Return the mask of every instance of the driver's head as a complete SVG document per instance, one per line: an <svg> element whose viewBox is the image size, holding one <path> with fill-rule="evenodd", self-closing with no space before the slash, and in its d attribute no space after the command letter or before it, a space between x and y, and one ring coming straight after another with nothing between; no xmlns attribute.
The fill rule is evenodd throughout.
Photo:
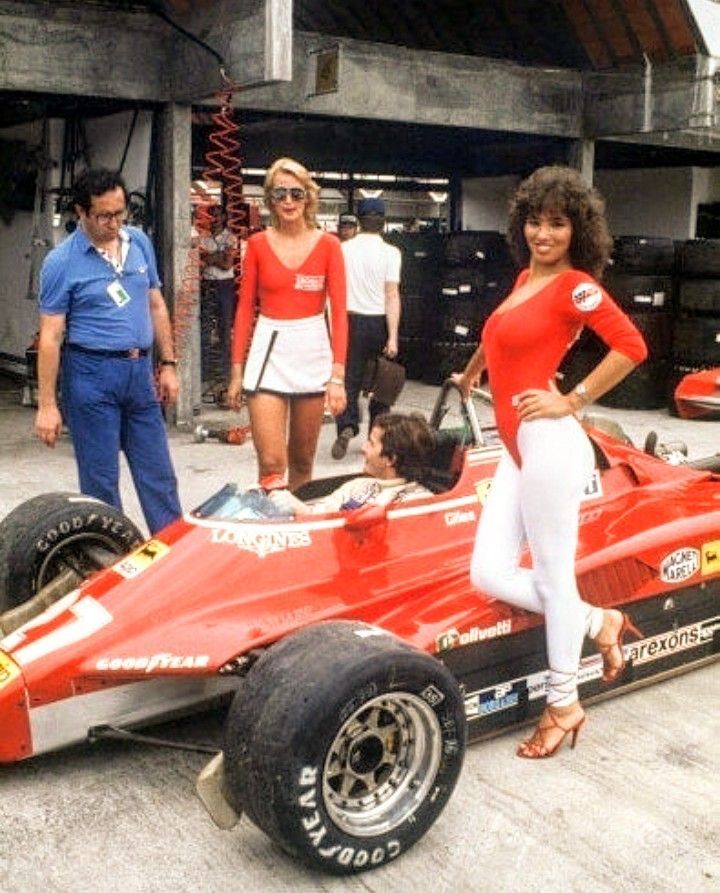
<svg viewBox="0 0 720 893"><path fill-rule="evenodd" d="M365 462L365 472L377 478L388 479L399 477L409 481L421 481L427 474L430 468L433 449L433 440L432 433L426 421L420 414L387 413L376 417L367 442L362 446Z"/></svg>

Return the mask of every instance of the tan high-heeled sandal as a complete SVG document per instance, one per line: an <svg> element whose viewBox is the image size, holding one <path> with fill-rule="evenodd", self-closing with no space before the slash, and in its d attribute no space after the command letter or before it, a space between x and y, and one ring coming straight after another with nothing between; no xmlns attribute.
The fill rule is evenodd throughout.
<svg viewBox="0 0 720 893"><path fill-rule="evenodd" d="M640 631L632 622L626 613L620 611L622 622L616 638L612 643L601 643L598 637L594 640L603 659L603 666L602 683L611 684L617 680L626 668L626 661L624 651L624 639L627 634L632 634L637 639L642 639L643 635ZM619 665L614 665L609 662L609 656L615 648L619 649L621 661Z"/></svg>
<svg viewBox="0 0 720 893"><path fill-rule="evenodd" d="M544 712L532 736L517 747L516 755L523 758L532 759L540 759L552 757L556 754L568 735L571 735L570 748L574 750L580 730L586 722L586 717L584 713L572 726L565 726L558 720L557 712L549 705ZM546 732L554 728L558 728L563 732L562 736L552 748L547 747L544 740ZM550 719L549 723L543 724L543 718Z"/></svg>

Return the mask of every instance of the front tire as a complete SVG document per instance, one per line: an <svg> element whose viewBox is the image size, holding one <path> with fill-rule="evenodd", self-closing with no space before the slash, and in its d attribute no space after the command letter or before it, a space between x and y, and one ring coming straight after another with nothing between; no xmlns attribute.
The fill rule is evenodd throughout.
<svg viewBox="0 0 720 893"><path fill-rule="evenodd" d="M16 507L0 524L0 614L25 602L67 570L74 570L76 578L81 580L125 554L143 541L137 527L119 511L94 498L72 493L51 493L38 496Z"/></svg>
<svg viewBox="0 0 720 893"><path fill-rule="evenodd" d="M331 622L309 627L275 645L259 659L236 695L227 719L225 742L225 774L228 798L286 851L317 868L337 874L350 874L376 867L394 859L421 838L439 816L453 790L463 762L466 734L463 699L454 677L439 661L381 630L357 622Z"/></svg>

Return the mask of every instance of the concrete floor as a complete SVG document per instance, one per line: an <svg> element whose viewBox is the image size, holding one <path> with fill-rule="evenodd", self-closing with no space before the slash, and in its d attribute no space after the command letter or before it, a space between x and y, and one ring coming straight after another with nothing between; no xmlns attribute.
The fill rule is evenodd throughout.
<svg viewBox="0 0 720 893"><path fill-rule="evenodd" d="M556 759L535 763L514 758L519 732L470 747L459 785L439 821L411 852L384 869L345 880L317 875L288 859L246 820L230 833L216 830L193 793L194 777L207 758L203 754L115 742L80 747L0 769L0 893L201 893L220 890L403 893L414 887L440 893L515 893L672 892L720 891L720 715L716 706L720 664L716 664L593 707L575 752L566 748ZM65 437L52 452L32 438L33 411L20 406L18 386L0 382L0 517L29 497L46 491L77 489L71 447ZM252 445L195 444L190 432L172 431L170 441L185 507L197 505L227 480L254 483L255 467ZM654 427L662 439L685 439L694 458L720 451L720 423L679 421L662 412L600 410L620 422L636 444ZM221 737L222 717L211 713L187 719L163 731L183 740L216 744ZM323 429L316 467L318 477L360 466L359 437L341 464L328 458L334 431L328 424ZM410 382L397 408L428 410L438 389ZM206 406L200 420L208 425L237 423L233 414ZM126 476L123 485L126 513L142 526L138 505Z"/></svg>

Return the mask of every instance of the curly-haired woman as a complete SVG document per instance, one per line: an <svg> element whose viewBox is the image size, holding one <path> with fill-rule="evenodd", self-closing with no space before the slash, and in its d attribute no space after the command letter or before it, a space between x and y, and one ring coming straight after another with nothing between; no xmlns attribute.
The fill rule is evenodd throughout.
<svg viewBox="0 0 720 893"><path fill-rule="evenodd" d="M624 669L623 638L631 625L624 613L590 606L579 598L574 569L580 503L594 466L593 449L574 413L618 384L648 354L641 334L597 281L609 258L612 242L607 229L602 198L571 168L552 166L540 168L520 184L510 204L508 243L523 268L507 298L498 306L485 325L480 345L456 381L466 395L487 369L499 433L508 451L500 461L479 523L471 565L472 584L485 593L523 609L544 615L549 673L547 703L534 734L518 748L517 755L528 758L551 757L569 734L573 746L586 717L578 699L578 672L583 636L591 636L603 656L604 680L612 683ZM555 385L556 372L564 354L585 325L603 339L609 351L592 371L570 393L560 393ZM530 549L532 568L518 566L524 546Z"/></svg>
<svg viewBox="0 0 720 893"><path fill-rule="evenodd" d="M259 479L288 474L288 485L291 490L310 479L325 403L335 416L344 410L346 401L344 378L347 338L345 271L340 243L336 236L317 229L315 219L320 189L303 166L290 158L279 158L268 170L264 183L265 201L270 210L272 226L248 239L233 336L232 366L228 392L228 404L238 409L242 391L247 397L253 440L258 457ZM330 326L325 316L329 302Z"/></svg>

